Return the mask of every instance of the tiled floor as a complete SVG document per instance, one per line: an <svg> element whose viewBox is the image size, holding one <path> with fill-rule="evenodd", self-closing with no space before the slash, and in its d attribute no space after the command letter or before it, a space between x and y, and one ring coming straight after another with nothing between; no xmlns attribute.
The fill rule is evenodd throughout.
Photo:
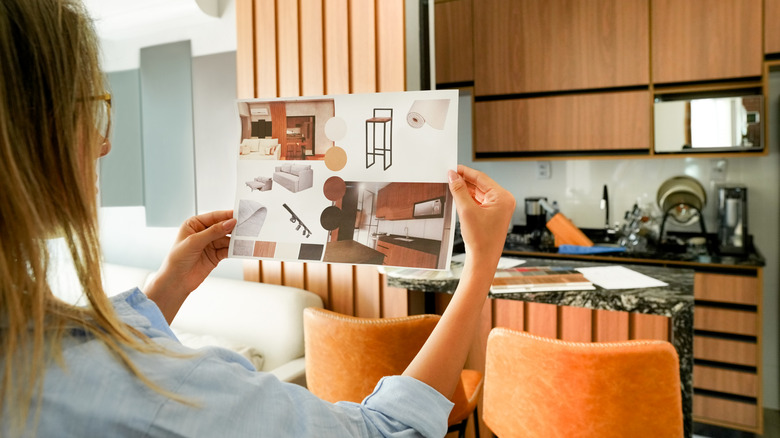
<svg viewBox="0 0 780 438"><path fill-rule="evenodd" d="M764 434L760 435L707 425L696 423L694 425L694 438L780 438L780 411L764 409Z"/></svg>

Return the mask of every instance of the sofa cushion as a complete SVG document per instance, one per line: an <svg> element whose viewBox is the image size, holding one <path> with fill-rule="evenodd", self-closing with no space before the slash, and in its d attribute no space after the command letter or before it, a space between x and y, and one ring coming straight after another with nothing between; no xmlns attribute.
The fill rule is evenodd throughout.
<svg viewBox="0 0 780 438"><path fill-rule="evenodd" d="M218 347L227 349L235 352L246 358L258 370L262 370L264 365L264 358L261 352L256 347L237 345L235 341L217 337L209 334L197 334L180 331L174 331L174 333L182 344L190 348L197 349L208 347Z"/></svg>
<svg viewBox="0 0 780 438"><path fill-rule="evenodd" d="M300 172L305 171L303 170L308 170L311 168L310 165L291 165L291 167L289 171L288 172L296 176L300 176Z"/></svg>
<svg viewBox="0 0 780 438"><path fill-rule="evenodd" d="M290 173L291 171L292 165L291 164L287 164L280 166L280 172Z"/></svg>

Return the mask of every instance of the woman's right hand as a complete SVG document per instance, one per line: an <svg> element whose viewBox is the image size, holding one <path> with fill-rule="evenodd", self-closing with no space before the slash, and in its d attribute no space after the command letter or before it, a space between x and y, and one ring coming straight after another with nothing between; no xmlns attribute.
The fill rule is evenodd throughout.
<svg viewBox="0 0 780 438"><path fill-rule="evenodd" d="M509 227L516 203L513 195L485 174L465 166L459 164L457 172L449 170L450 189L453 195L460 220L461 231L466 249L466 259L473 259L497 262L503 249Z"/></svg>

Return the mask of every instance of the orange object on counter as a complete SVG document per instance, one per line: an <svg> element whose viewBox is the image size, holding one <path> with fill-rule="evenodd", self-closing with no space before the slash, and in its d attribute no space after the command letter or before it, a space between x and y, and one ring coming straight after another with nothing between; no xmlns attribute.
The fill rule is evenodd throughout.
<svg viewBox="0 0 780 438"><path fill-rule="evenodd" d="M555 246L557 247L563 244L567 244L592 247L590 246L594 246L593 242L577 227L567 218L562 213L556 213L546 224L547 228L552 232L555 238Z"/></svg>

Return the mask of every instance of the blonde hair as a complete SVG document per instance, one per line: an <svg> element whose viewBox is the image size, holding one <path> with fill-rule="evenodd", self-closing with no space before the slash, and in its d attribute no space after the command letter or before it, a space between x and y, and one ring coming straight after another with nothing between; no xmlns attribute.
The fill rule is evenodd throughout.
<svg viewBox="0 0 780 438"><path fill-rule="evenodd" d="M96 97L105 93L104 79L99 64L97 37L84 7L77 0L3 0L0 4L0 188L0 371L0 411L22 428L29 418L31 407L41 394L45 370L53 361L62 362L61 346L69 328L78 327L101 341L146 384L158 388L141 374L127 356L126 347L145 352L161 352L158 346L119 320L102 288L97 219L96 159L103 139L95 127L104 102ZM50 267L46 239L54 236L63 237L69 249L80 284L89 303L85 308L68 305L54 296L47 281Z"/></svg>

